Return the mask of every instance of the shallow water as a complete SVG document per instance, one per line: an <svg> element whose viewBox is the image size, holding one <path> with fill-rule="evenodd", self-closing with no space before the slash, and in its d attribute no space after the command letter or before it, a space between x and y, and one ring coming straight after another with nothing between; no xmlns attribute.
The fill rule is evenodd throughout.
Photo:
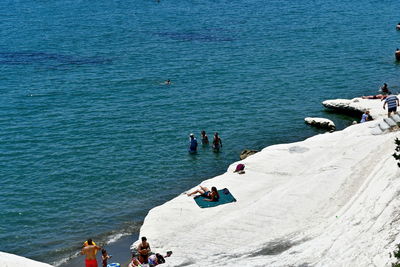
<svg viewBox="0 0 400 267"><path fill-rule="evenodd" d="M394 62L394 51L400 38L400 32L396 32L398 1L267 1L253 0L244 2L220 1L164 1L116 1L35 1L4 1L1 24L2 34L0 38L0 130L0 180L0 250L52 263L74 254L87 236L104 243L120 234L136 232L149 209L170 199L205 179L224 172L244 148L260 149L271 144L299 141L320 132L305 125L303 119L308 116L320 116L332 119L340 129L350 124L353 118L325 112L320 102L332 98L346 98L375 93L384 81L394 91L399 91L397 77L400 66ZM204 128L211 139L214 131L219 132L224 144L222 153L216 154L207 147L201 147L195 156L187 154L188 133L193 132L198 136ZM169 78L173 84L169 86L161 84Z"/></svg>

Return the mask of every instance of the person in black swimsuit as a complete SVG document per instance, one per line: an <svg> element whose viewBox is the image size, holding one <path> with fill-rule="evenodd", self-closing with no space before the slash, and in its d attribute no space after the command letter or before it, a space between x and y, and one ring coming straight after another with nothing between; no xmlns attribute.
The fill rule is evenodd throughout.
<svg viewBox="0 0 400 267"><path fill-rule="evenodd" d="M214 152L219 152L222 147L222 141L218 134L218 133L217 131L214 135L213 142L213 148Z"/></svg>
<svg viewBox="0 0 400 267"><path fill-rule="evenodd" d="M203 201L218 201L219 199L219 194L216 188L217 187L212 187L210 192L207 187L204 187L200 186L200 189L198 189L186 195L191 196L198 193L202 196L204 197Z"/></svg>
<svg viewBox="0 0 400 267"><path fill-rule="evenodd" d="M201 141L203 145L208 145L209 143L208 136L207 136L205 131L203 129L201 132Z"/></svg>
<svg viewBox="0 0 400 267"><path fill-rule="evenodd" d="M148 244L147 239L146 237L142 237L141 239L142 241L138 246L137 251L138 249L139 256L139 260L142 264L147 263L148 263L148 258L151 251L149 243Z"/></svg>

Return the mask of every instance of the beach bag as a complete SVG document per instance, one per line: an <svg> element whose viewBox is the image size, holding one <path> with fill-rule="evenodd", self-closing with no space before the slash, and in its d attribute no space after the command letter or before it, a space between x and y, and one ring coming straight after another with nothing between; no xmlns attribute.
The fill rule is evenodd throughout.
<svg viewBox="0 0 400 267"><path fill-rule="evenodd" d="M238 164L236 167L235 171L233 172L239 172L244 170L245 166L244 164Z"/></svg>

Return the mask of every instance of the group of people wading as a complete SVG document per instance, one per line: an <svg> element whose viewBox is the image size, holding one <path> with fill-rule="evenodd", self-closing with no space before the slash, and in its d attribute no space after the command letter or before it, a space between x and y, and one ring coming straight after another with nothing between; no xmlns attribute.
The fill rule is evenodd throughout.
<svg viewBox="0 0 400 267"><path fill-rule="evenodd" d="M197 148L198 144L197 139L196 139L194 134L192 132L189 136L189 153L193 154L197 152ZM214 152L219 152L222 147L222 141L218 134L218 132L215 132L213 139L212 146ZM205 130L201 131L201 141L203 146L205 146L209 144L208 136L207 135L205 131L203 131Z"/></svg>

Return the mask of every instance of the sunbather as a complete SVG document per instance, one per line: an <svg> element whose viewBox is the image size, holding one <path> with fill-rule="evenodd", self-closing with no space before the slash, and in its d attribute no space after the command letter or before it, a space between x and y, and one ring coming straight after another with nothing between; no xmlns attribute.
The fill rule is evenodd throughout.
<svg viewBox="0 0 400 267"><path fill-rule="evenodd" d="M204 187L200 186L200 189L198 189L186 195L191 196L198 193L202 196L203 196L205 201L218 201L219 199L219 194L216 188L217 187L213 187L212 186L211 191L206 187Z"/></svg>
<svg viewBox="0 0 400 267"><path fill-rule="evenodd" d="M362 96L362 99L384 99L388 96L386 95L379 94L377 95L372 95L366 96Z"/></svg>

